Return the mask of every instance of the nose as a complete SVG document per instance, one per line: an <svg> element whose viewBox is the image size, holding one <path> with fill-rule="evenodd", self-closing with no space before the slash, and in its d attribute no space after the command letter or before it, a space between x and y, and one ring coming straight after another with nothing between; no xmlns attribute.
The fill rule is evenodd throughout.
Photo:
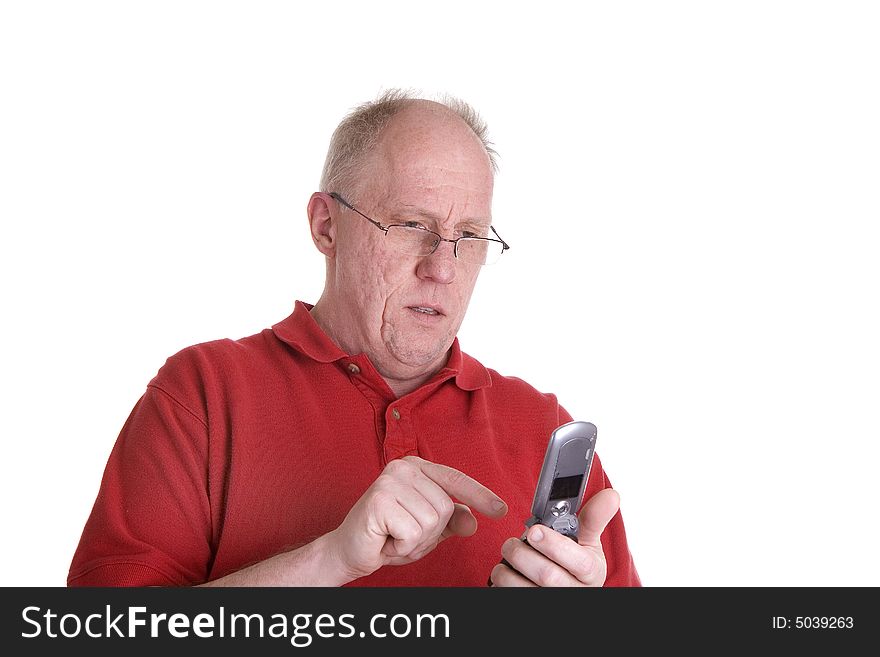
<svg viewBox="0 0 880 657"><path fill-rule="evenodd" d="M430 255L421 257L417 266L417 274L421 279L432 281L436 283L448 284L453 282L455 278L457 261L454 254L455 244L445 241L441 241L434 252Z"/></svg>

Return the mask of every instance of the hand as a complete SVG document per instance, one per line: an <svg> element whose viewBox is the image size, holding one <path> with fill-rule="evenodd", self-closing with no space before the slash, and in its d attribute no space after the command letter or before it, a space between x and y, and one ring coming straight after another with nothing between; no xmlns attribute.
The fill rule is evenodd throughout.
<svg viewBox="0 0 880 657"><path fill-rule="evenodd" d="M481 513L494 518L507 514L507 505L489 489L460 471L413 456L408 456L388 463L381 474L356 503L338 528L329 534L336 557L349 580L368 575L384 565L401 565L418 560L435 548L440 541L451 536L470 536L477 530L477 522L468 505ZM462 502L453 503L453 496Z"/></svg>
<svg viewBox="0 0 880 657"><path fill-rule="evenodd" d="M509 564L500 563L493 568L490 578L492 586L516 587L531 586L553 587L572 586L603 586L607 572L607 566L599 536L619 509L619 495L614 489L604 489L589 499L578 515L579 523L577 542L543 525L534 525L523 534L528 543L516 538L509 538L502 546L502 555Z"/></svg>

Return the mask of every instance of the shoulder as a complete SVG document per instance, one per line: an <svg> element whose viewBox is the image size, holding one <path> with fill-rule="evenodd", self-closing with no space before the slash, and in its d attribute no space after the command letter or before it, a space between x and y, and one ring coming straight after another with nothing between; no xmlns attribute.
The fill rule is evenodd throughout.
<svg viewBox="0 0 880 657"><path fill-rule="evenodd" d="M494 369L485 366L468 354L464 354L464 358L483 369L486 373L487 385L479 390L490 401L503 406L507 412L520 412L528 414L539 413L554 416L554 421L567 416L566 411L560 407L556 394L539 389L519 376L504 374Z"/></svg>
<svg viewBox="0 0 880 657"><path fill-rule="evenodd" d="M523 379L517 376L502 374L493 369L487 368L492 383L491 386L497 393L556 404L558 399L554 393L546 391L542 391Z"/></svg>
<svg viewBox="0 0 880 657"><path fill-rule="evenodd" d="M538 390L537 388L518 376L503 374L495 369L488 367L470 354L462 352L462 366L465 371L473 372L478 371L485 373L484 379L488 384L486 388L491 389L496 393L515 394L527 397L544 398L550 400L557 399L553 393Z"/></svg>
<svg viewBox="0 0 880 657"><path fill-rule="evenodd" d="M259 333L239 339L224 338L195 344L184 348L170 356L149 384L156 387L181 386L187 387L206 382L216 382L238 376L249 370L259 369L272 359L273 353L280 348L270 329L265 329Z"/></svg>

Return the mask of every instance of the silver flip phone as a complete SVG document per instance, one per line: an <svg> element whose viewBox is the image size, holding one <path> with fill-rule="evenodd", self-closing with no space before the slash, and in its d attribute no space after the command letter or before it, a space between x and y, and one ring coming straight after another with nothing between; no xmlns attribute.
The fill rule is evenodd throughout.
<svg viewBox="0 0 880 657"><path fill-rule="evenodd" d="M526 522L527 527L537 524L542 524L576 540L578 529L577 515L589 475L597 437L597 427L591 423L583 421L574 421L559 426L551 435L532 504L532 515Z"/></svg>
<svg viewBox="0 0 880 657"><path fill-rule="evenodd" d="M542 524L576 541L579 524L577 515L590 472L597 436L597 427L591 423L583 421L573 421L560 426L552 432L536 488L531 511L532 515L525 523L527 527ZM502 558L501 563L513 569L509 562ZM491 576L486 585L492 586ZM528 543L527 539L523 536L522 541Z"/></svg>

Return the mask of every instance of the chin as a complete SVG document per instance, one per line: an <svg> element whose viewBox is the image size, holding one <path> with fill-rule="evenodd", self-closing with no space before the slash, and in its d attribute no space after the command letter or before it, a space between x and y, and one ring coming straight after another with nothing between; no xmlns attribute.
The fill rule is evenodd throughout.
<svg viewBox="0 0 880 657"><path fill-rule="evenodd" d="M429 345L421 345L416 341L403 342L397 341L392 341L387 344L388 350L394 355L397 360L408 367L415 369L428 368L434 366L438 359L443 358L451 346L452 339L439 346L436 341Z"/></svg>

